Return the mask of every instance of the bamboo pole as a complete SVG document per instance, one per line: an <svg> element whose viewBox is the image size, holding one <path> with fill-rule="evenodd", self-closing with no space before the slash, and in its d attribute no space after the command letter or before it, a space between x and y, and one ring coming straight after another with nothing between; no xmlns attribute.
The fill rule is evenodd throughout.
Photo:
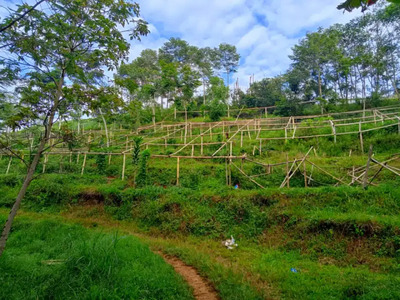
<svg viewBox="0 0 400 300"><path fill-rule="evenodd" d="M243 148L243 131L241 131L241 138L240 147Z"/></svg>
<svg viewBox="0 0 400 300"><path fill-rule="evenodd" d="M309 163L319 170L335 179L336 180L342 183L343 184L348 185L340 179L331 174L325 170L321 168L317 165L313 163L307 159L308 164Z"/></svg>
<svg viewBox="0 0 400 300"><path fill-rule="evenodd" d="M363 183L363 188L365 189L368 185L368 173L372 156L373 150L373 146L371 143L369 150L368 158L367 162L366 169L364 176Z"/></svg>
<svg viewBox="0 0 400 300"><path fill-rule="evenodd" d="M123 162L122 175L122 179L123 181L125 177L125 173L126 159L126 154L124 154L123 157Z"/></svg>
<svg viewBox="0 0 400 300"><path fill-rule="evenodd" d="M239 168L233 163L231 164L238 170L239 170L240 173L246 177L252 182L256 184L258 186L263 189L265 189L265 187L264 187L260 184L251 178L243 171Z"/></svg>
<svg viewBox="0 0 400 300"><path fill-rule="evenodd" d="M9 162L7 167L6 174L7 176L9 173L9 172L12 160L12 156L9 157Z"/></svg>
<svg viewBox="0 0 400 300"><path fill-rule="evenodd" d="M334 136L334 142L336 145L337 141L336 134L336 130L334 122L331 120L330 121L332 129L332 132Z"/></svg>
<svg viewBox="0 0 400 300"><path fill-rule="evenodd" d="M306 163L304 160L303 167L304 180L305 188L306 188L308 187L307 182L307 178L306 167Z"/></svg>
<svg viewBox="0 0 400 300"><path fill-rule="evenodd" d="M360 140L361 150L363 154L364 152L364 145L363 141L362 126L360 121L359 126L359 132Z"/></svg>
<svg viewBox="0 0 400 300"><path fill-rule="evenodd" d="M390 171L398 176L400 176L400 173L398 173L389 167L390 166L385 165L382 163L378 161L373 158L371 158L371 161L377 164Z"/></svg>
<svg viewBox="0 0 400 300"><path fill-rule="evenodd" d="M287 152L286 154L286 171L287 179L289 176L289 157ZM287 180L287 188L290 188L290 179Z"/></svg>
<svg viewBox="0 0 400 300"><path fill-rule="evenodd" d="M369 186L373 181L379 174L383 169L384 167L382 166L381 165L378 171L377 171L373 177L369 182ZM384 163L385 167L387 165L387 163Z"/></svg>
<svg viewBox="0 0 400 300"><path fill-rule="evenodd" d="M179 182L180 170L180 159L178 156L177 161L177 186L179 186Z"/></svg>
<svg viewBox="0 0 400 300"><path fill-rule="evenodd" d="M313 147L312 146L300 162L300 164L296 166L296 167L293 172L292 172L290 176L286 176L285 180L282 183L280 187L281 188L283 188L288 180L289 180L293 177L295 173L300 167L304 162L311 151L312 151ZM292 169L294 164L293 164L291 169Z"/></svg>
<svg viewBox="0 0 400 300"><path fill-rule="evenodd" d="M229 181L228 168L228 160L226 157L225 162L226 177L226 183L227 187L229 185Z"/></svg>
<svg viewBox="0 0 400 300"><path fill-rule="evenodd" d="M205 137L201 136L201 155L203 155L203 142L204 138Z"/></svg>
<svg viewBox="0 0 400 300"><path fill-rule="evenodd" d="M42 173L45 173L46 165L48 161L48 154L46 154L44 160Z"/></svg>
<svg viewBox="0 0 400 300"><path fill-rule="evenodd" d="M86 165L87 154L84 154L84 158L82 166L81 176L83 176L85 167Z"/></svg>

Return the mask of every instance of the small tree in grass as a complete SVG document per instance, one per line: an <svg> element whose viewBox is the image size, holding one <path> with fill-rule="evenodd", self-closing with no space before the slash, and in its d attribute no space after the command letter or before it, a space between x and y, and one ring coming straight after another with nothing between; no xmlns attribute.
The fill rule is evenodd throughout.
<svg viewBox="0 0 400 300"><path fill-rule="evenodd" d="M0 27L7 29L0 31L0 45L2 52L0 59L0 74L1 86L12 80L18 85L17 91L20 96L19 111L18 122L24 126L43 125L44 131L34 152L32 161L28 164L28 170L22 186L7 220L0 241L0 256L4 251L13 221L27 189L30 184L43 153L50 148L46 146L51 137L54 122L60 117L60 111L68 112L70 107L78 103L87 110L92 106L93 97L69 97L71 89L79 90L81 88L95 96L105 67L110 70L116 67L121 59L127 58L129 45L120 30L121 27L130 26L130 39L137 39L148 33L147 24L139 18L139 4L119 0L47 0L43 11L37 9L41 6L33 7L26 4L20 6L15 13L4 19ZM29 9L29 16L22 18L17 17L24 14Z"/></svg>
<svg viewBox="0 0 400 300"><path fill-rule="evenodd" d="M146 150L142 152L139 162L139 167L137 179L137 185L141 187L146 185L147 183L148 178L147 173L147 167L148 161L150 157L150 151L148 150Z"/></svg>
<svg viewBox="0 0 400 300"><path fill-rule="evenodd" d="M137 175L140 159L140 147L143 140L143 138L141 137L134 137L134 142L132 156L132 161L134 168L134 181L136 184L136 173Z"/></svg>

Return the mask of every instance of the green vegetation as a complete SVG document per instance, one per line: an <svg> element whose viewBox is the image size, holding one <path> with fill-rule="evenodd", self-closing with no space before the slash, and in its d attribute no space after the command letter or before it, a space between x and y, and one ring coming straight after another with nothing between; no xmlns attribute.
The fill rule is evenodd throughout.
<svg viewBox="0 0 400 300"><path fill-rule="evenodd" d="M198 48L179 38L170 38L158 50L146 49L135 60L125 63L130 45L126 37L137 40L149 33L137 3L112 0L84 1L50 0L42 9L41 0L35 5L22 4L2 20L0 26L0 46L5 59L0 59L0 223L5 223L0 242L0 299L193 299L193 291L156 252L172 255L193 266L213 285L221 299L400 299L400 171L399 148L400 143L399 94L400 5L375 5L374 9L348 23L310 32L292 48L290 69L275 78L250 79L249 90L241 91L238 80L232 92L229 82L239 67L240 56L235 46L223 43L214 48ZM351 1L341 4L340 9L366 8L378 1ZM233 235L239 246L230 251L221 243ZM113 84L105 83L104 72L115 70ZM24 208L12 225L20 205ZM15 93L9 93L9 87L15 87Z"/></svg>
<svg viewBox="0 0 400 300"><path fill-rule="evenodd" d="M161 257L153 253L135 237L104 233L98 230L89 230L77 225L65 225L55 220L37 219L21 217L13 227L13 233L9 240L7 251L0 259L0 270L1 292L0 299L193 299L190 289L171 267L167 265ZM6 215L0 214L1 223L5 221Z"/></svg>

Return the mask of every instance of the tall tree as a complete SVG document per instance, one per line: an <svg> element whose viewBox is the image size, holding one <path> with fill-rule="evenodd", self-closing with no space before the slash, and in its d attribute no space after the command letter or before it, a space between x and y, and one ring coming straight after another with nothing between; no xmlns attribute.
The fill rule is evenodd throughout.
<svg viewBox="0 0 400 300"><path fill-rule="evenodd" d="M133 26L129 29L131 39L137 39L148 33L147 24L139 18L139 5L135 3L130 3L120 0L46 0L46 9L42 11L35 8L30 11L29 18L22 18L13 23L11 27L0 33L0 46L4 55L0 60L1 68L16 71L15 75L26 84L20 87L21 107L27 107L31 108L31 113L22 115L20 122L29 120L31 124L43 123L44 131L32 160L28 165L27 173L22 186L6 222L0 241L0 255L3 253L12 223L28 187L33 179L36 168L50 138L54 122L61 106L65 107L69 105L67 96L71 87L83 86L88 89L95 90L98 84L98 80L103 74L103 68L112 69L117 66L120 60L128 56L129 44L125 39L119 28L126 26ZM15 19L16 15L12 14L3 20L2 28ZM15 14L22 14L27 7L20 7ZM89 107L91 98L85 98Z"/></svg>
<svg viewBox="0 0 400 300"><path fill-rule="evenodd" d="M239 64L240 56L237 52L236 46L224 43L220 44L218 48L214 49L214 51L212 59L214 63L214 68L222 70L227 73L227 86L229 86L229 78L231 73L237 72Z"/></svg>

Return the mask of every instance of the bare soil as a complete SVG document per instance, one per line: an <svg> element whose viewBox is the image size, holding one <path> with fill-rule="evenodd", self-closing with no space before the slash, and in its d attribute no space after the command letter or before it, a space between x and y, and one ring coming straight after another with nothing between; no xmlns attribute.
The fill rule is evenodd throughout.
<svg viewBox="0 0 400 300"><path fill-rule="evenodd" d="M181 275L193 289L193 293L196 300L220 300L217 293L211 284L210 284L203 278L199 274L196 269L192 267L187 265L176 257L172 257L159 253L163 257L165 261L173 267L177 273Z"/></svg>

